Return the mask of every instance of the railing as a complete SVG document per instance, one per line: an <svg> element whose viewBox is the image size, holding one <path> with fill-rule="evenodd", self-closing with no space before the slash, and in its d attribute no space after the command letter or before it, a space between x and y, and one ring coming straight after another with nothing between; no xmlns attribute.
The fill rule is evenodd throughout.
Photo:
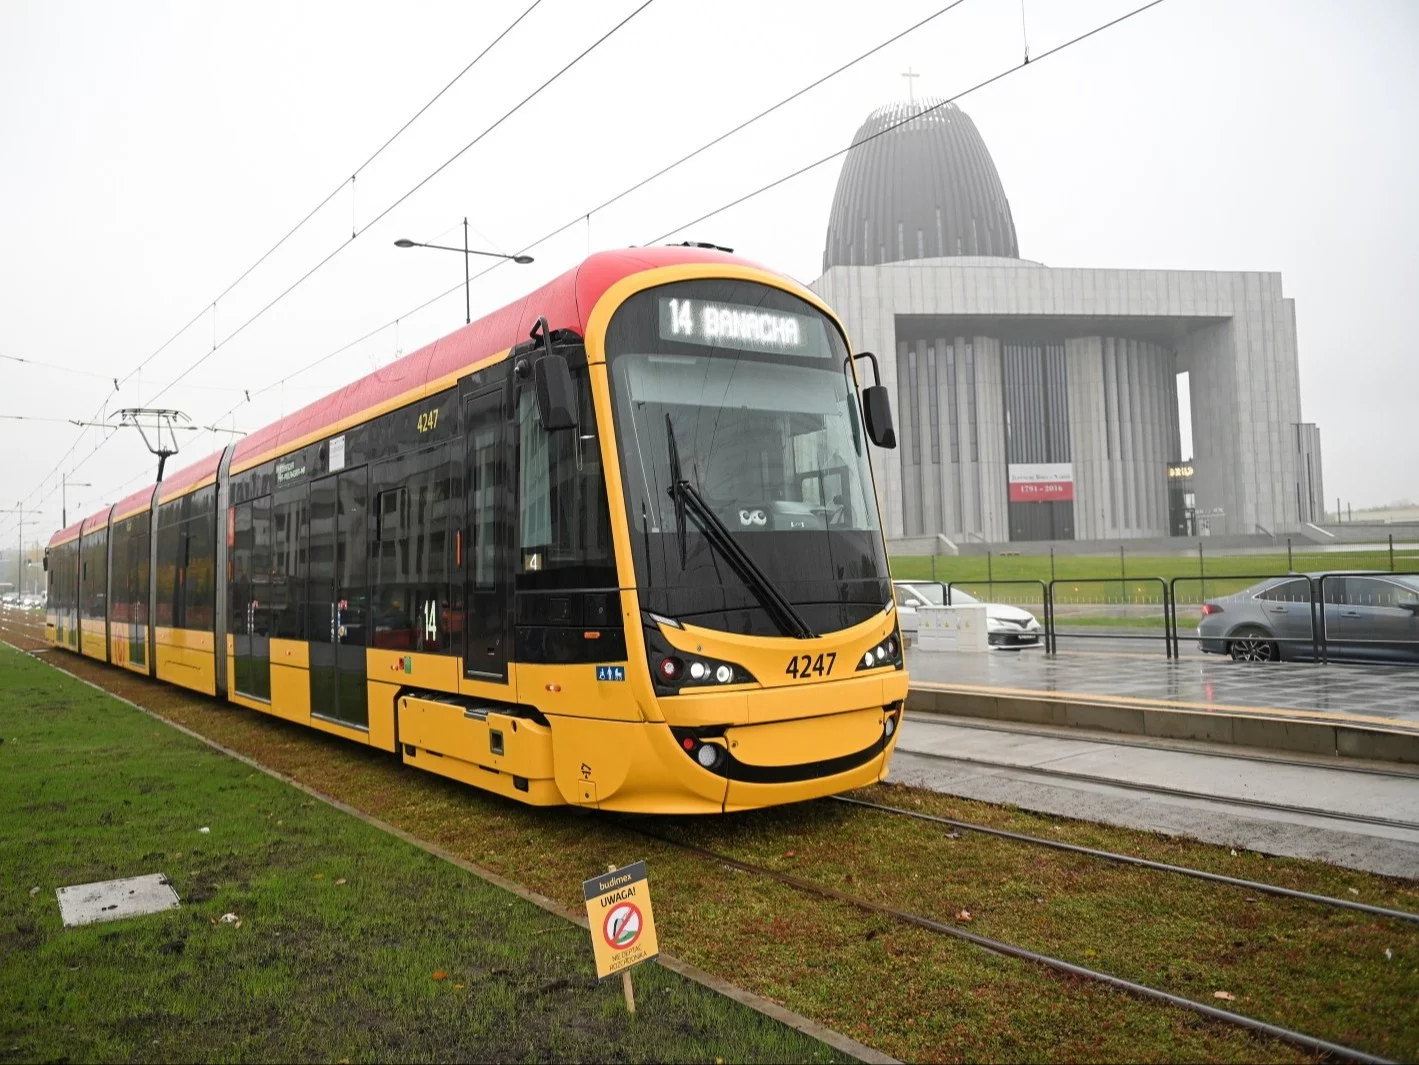
<svg viewBox="0 0 1419 1065"><path fill-rule="evenodd" d="M1224 577L1181 576L1173 578L1170 583L1172 606L1173 657L1181 657L1179 611L1183 601L1178 586L1199 585L1199 596L1195 599L1188 597L1188 605L1197 605L1200 609L1199 622L1209 614L1204 608L1209 604L1219 605L1225 614L1226 602L1240 603L1251 601L1275 605L1274 609L1264 605L1259 608L1262 612L1273 611L1289 622L1280 636L1273 635L1269 642L1279 645L1289 643L1310 645L1314 657L1320 661L1323 646L1322 633L1323 620L1319 619L1316 581L1307 575L1290 573L1228 575ZM1306 599L1281 598L1260 599L1266 592L1253 594L1252 590L1257 583L1272 579L1306 583ZM1310 607L1304 614L1307 623L1305 634L1290 634L1300 607L1306 605ZM1236 590L1208 596L1205 587L1208 580L1214 585L1241 585ZM1219 635L1218 641L1228 646L1227 641Z"/></svg>
<svg viewBox="0 0 1419 1065"><path fill-rule="evenodd" d="M1419 597L1390 578L1419 576L1419 571L1339 571L1316 577L1293 572L1251 573L1166 578L1141 576L1058 579L993 579L938 582L945 605L953 605L953 591L966 591L979 601L1039 608L1044 652L1057 655L1060 638L1162 641L1167 659L1181 659L1181 630L1185 622L1191 627L1213 613L1226 613L1229 604L1255 614L1253 639L1261 657L1279 657L1280 650L1321 664L1342 653L1373 648L1419 652ZM1229 626L1206 638L1218 653L1230 653L1248 630ZM1161 622L1162 634L1113 631L1114 625L1099 618L1113 619L1145 618L1136 628ZM1106 614L1073 613L1085 628L1099 627L1099 632L1061 631L1074 609L1105 608ZM1119 588L1118 596L1080 594L1084 587ZM992 594L995 588L1028 588L1030 596ZM1268 579L1279 582L1258 592L1255 585ZM1350 580L1365 581L1365 585L1339 585ZM1196 619L1184 612L1196 606Z"/></svg>
<svg viewBox="0 0 1419 1065"><path fill-rule="evenodd" d="M1051 630L1049 640L1051 653L1057 653L1060 635L1071 639L1113 639L1162 641L1167 659L1174 656L1173 622L1169 587L1163 578L1128 576L1116 578L1053 579L1049 583ZM1119 607L1125 612L1114 615L1126 621L1133 616L1126 612L1139 607L1156 607L1161 610L1162 634L1109 631L1109 626L1101 624L1099 632L1059 631L1060 609L1062 605L1089 607ZM1083 585L1108 587L1119 586L1118 599L1079 598L1077 594ZM1143 618L1143 627L1160 616L1157 610L1146 610L1137 617ZM1156 586L1157 596L1139 594L1139 586L1151 589ZM1062 600L1059 589L1069 587Z"/></svg>
<svg viewBox="0 0 1419 1065"><path fill-rule="evenodd" d="M1044 616L1043 623L1044 647L1049 652L1051 645L1051 623L1053 612L1047 583L1043 580L1031 579L988 579L981 581L953 581L945 584L945 605L953 605L952 596L953 590L960 589L981 602L1002 603L1015 606L1034 605L1035 600L1020 600L1000 599L991 595L983 597L972 590L986 587L1005 586L1022 586L1039 589L1039 603Z"/></svg>

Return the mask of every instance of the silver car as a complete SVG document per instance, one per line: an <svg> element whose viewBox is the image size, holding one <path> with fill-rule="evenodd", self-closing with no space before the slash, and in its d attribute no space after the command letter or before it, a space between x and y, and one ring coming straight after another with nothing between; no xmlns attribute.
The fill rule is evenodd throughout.
<svg viewBox="0 0 1419 1065"><path fill-rule="evenodd" d="M1204 652L1230 655L1234 660L1263 662L1313 658L1320 641L1328 658L1419 662L1419 577L1384 573L1334 575L1317 573L1266 579L1236 594L1205 601L1198 629L1199 647ZM1323 603L1313 603L1318 588Z"/></svg>

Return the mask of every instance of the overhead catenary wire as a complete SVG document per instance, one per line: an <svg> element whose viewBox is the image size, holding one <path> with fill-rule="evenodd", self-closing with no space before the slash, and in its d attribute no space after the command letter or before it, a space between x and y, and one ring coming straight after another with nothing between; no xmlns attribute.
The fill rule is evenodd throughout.
<svg viewBox="0 0 1419 1065"><path fill-rule="evenodd" d="M314 217L324 207L387 149L420 117L478 64L486 55L539 6L542 0L534 0L460 71L390 136L362 163L353 170L351 177L342 181L298 222L235 279L127 374L116 380L115 391L142 370L210 312L213 317L213 351L217 349L216 323L217 303L228 294ZM58 471L84 438L81 432L52 468L24 498L29 500ZM103 410L101 405L90 418L90 422L97 419Z"/></svg>
<svg viewBox="0 0 1419 1065"><path fill-rule="evenodd" d="M230 333L211 350L193 362L148 401L154 402L204 363L214 354L258 320L333 259L359 236L378 223L420 189L598 48L652 4L656 0L644 0L638 6L455 153L387 206L298 278Z"/></svg>
<svg viewBox="0 0 1419 1065"><path fill-rule="evenodd" d="M605 200L522 247L519 254L540 246L576 225L585 223L589 229L591 216L657 180L731 137L759 122L805 94L817 88L959 6L965 0L954 0L785 96L775 103L707 141ZM253 393L258 396L311 370L390 327L397 326L398 322L463 288L459 283L398 316ZM472 275L471 280L476 280L506 263L500 261ZM218 422L238 409L239 403L214 420Z"/></svg>
<svg viewBox="0 0 1419 1065"><path fill-rule="evenodd" d="M1165 0L1151 0L1144 4L1041 53L1037 57L1014 64L936 104L911 113L906 117L763 185L693 219L644 242L646 244L655 244L756 197L846 154L853 149L892 132L902 126L940 109L1028 67L1038 66L1041 61L1058 54L1161 4Z"/></svg>
<svg viewBox="0 0 1419 1065"><path fill-rule="evenodd" d="M426 102L372 153L310 210L293 226L219 293L180 331L121 380L126 381L145 366L184 331L210 311L214 314L214 351L217 344L215 330L216 305L230 293L303 227L380 156L418 119L481 61L486 55L539 6L542 0L535 0L529 5L445 85Z"/></svg>
<svg viewBox="0 0 1419 1065"><path fill-rule="evenodd" d="M776 104L691 152L620 193L588 212L581 212L573 219L524 247L521 251L527 251L551 239L575 225L589 218L590 214L611 204L679 166L716 144L772 113L816 86L821 84L928 22L958 5L963 0L956 0L950 4L857 57L792 94ZM683 224L645 243L655 243L732 208L845 154L854 146L890 132L902 123L897 123L865 138L778 178L705 214L694 220ZM344 345L267 387L258 391L258 395L287 381L387 329L401 319L408 316L453 293L463 286L455 285L394 319L368 332L361 337ZM1046 51L1030 62L1036 65L1041 60L1082 42L1132 18L1160 4L1164 0L1152 0L1124 14L1097 26ZM1022 69L1028 63L1022 62L1005 69L982 81L927 109L923 113L942 107L990 85ZM403 195L358 232L363 232L434 177L491 130L485 132ZM535 95L563 73L652 2L648 0L636 9L584 52L531 95ZM222 344L227 343L239 332L291 291L307 277L308 273L225 339ZM474 280L481 277L502 265L500 261L472 276ZM311 271L318 269L348 243L347 241L336 249ZM181 375L178 381L213 353L214 349ZM218 422L235 412L236 406L212 421ZM173 386L175 380L159 392L159 396Z"/></svg>

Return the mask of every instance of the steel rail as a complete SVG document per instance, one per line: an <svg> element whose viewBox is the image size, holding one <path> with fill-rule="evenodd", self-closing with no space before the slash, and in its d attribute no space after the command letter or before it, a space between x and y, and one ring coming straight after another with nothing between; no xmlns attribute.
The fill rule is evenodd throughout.
<svg viewBox="0 0 1419 1065"><path fill-rule="evenodd" d="M622 826L643 836L739 871L766 877L798 890L970 943L993 953L1022 960L1121 990L1140 998L1163 1003L1251 1031L1326 1057L1372 1065L1394 1065L1388 1059L1241 1014L1226 1010L1098 970L1092 969L1003 941L973 933L921 915L844 893L795 876L759 866L622 822Z"/></svg>
<svg viewBox="0 0 1419 1065"><path fill-rule="evenodd" d="M1039 845L1062 851L1194 878L1307 902L1353 910L1391 919L1419 923L1419 913L1382 907L1202 870L1030 835L970 822L842 796L832 796L835 801L1024 843Z"/></svg>

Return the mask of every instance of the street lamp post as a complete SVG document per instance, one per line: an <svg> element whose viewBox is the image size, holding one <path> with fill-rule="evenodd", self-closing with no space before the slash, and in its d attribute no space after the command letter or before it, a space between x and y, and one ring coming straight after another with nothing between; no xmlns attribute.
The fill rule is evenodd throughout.
<svg viewBox="0 0 1419 1065"><path fill-rule="evenodd" d="M92 484L81 482L67 482L67 475L61 474L61 528L67 528L67 485L71 483L78 487L92 487Z"/></svg>
<svg viewBox="0 0 1419 1065"><path fill-rule="evenodd" d="M519 264L529 264L534 261L533 257L523 254L515 255L472 249L468 245L468 221L466 216L463 221L464 243L462 248L417 242L405 238L394 241L395 246L401 248L419 247L450 251L463 254L465 259L465 300L466 322L471 324L471 297L470 293L471 277L469 257L475 255L507 259Z"/></svg>

